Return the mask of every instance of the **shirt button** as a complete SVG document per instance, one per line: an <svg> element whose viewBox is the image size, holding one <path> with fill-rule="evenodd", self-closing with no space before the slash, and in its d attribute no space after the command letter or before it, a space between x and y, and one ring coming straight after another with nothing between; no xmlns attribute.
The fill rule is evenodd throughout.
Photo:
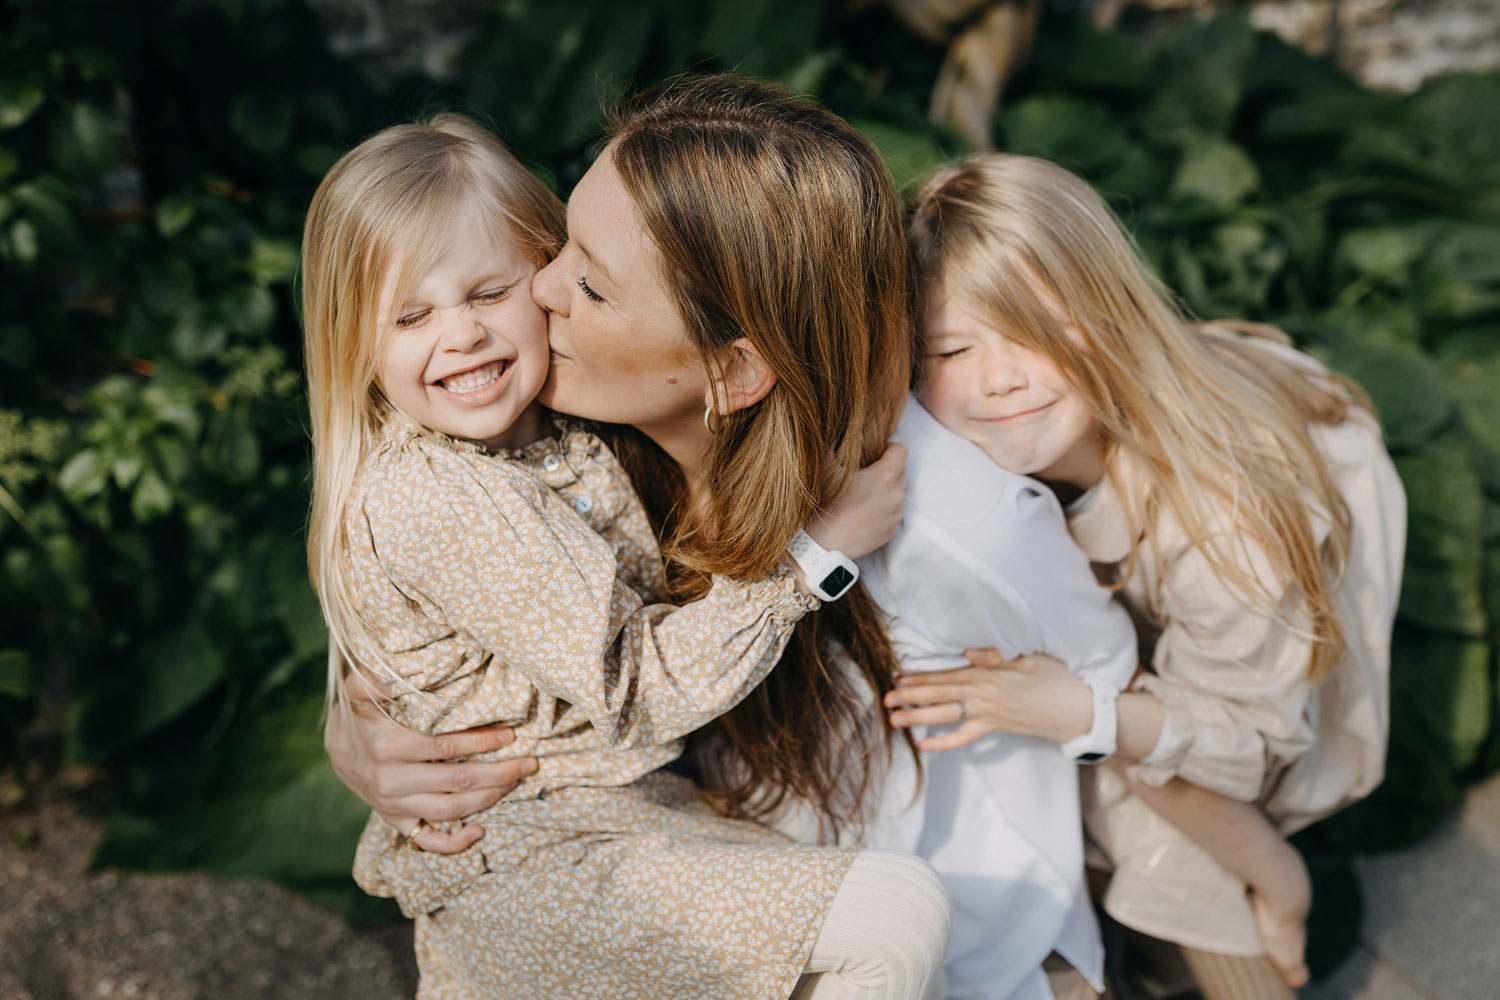
<svg viewBox="0 0 1500 1000"><path fill-rule="evenodd" d="M587 497L579 497L574 502L575 509L580 513L587 513L593 508L593 501Z"/></svg>
<svg viewBox="0 0 1500 1000"><path fill-rule="evenodd" d="M545 471L550 472L556 471L562 464L560 457L555 454L547 454L541 463Z"/></svg>

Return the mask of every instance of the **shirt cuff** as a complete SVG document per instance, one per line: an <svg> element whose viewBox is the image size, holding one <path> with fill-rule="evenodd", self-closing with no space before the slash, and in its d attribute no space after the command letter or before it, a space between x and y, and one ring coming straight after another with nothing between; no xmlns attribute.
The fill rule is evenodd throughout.
<svg viewBox="0 0 1500 1000"><path fill-rule="evenodd" d="M1180 768L1195 740L1196 730L1191 712L1175 695L1173 685L1159 683L1153 674L1143 673L1130 685L1130 690L1147 693L1157 698L1163 705L1163 720L1161 732L1156 743L1149 754L1138 763L1127 764L1125 770L1129 778L1152 787L1160 787L1178 775Z"/></svg>

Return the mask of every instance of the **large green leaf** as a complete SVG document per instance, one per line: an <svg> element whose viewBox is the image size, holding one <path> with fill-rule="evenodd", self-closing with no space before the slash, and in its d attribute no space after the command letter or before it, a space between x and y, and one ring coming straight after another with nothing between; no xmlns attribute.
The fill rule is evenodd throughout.
<svg viewBox="0 0 1500 1000"><path fill-rule="evenodd" d="M1002 112L1001 121L1005 145L1010 151L1045 157L1077 171L1093 174L1123 169L1135 148L1120 117L1101 103L1064 96L1039 96L1022 99Z"/></svg>
<svg viewBox="0 0 1500 1000"><path fill-rule="evenodd" d="M916 129L870 120L852 120L852 124L862 132L880 151L898 187L907 185L930 172L949 158L930 134Z"/></svg>
<svg viewBox="0 0 1500 1000"><path fill-rule="evenodd" d="M1254 163L1246 153L1232 142L1215 137L1191 142L1185 149L1168 194L1181 205L1181 210L1190 215L1214 217L1225 215L1241 205L1260 186L1260 177Z"/></svg>
<svg viewBox="0 0 1500 1000"><path fill-rule="evenodd" d="M1332 366L1355 380L1368 392L1379 413L1388 445L1395 451L1418 448L1452 423L1456 412L1456 401L1441 370L1428 356L1412 345L1365 338L1345 337L1328 358Z"/></svg>
<svg viewBox="0 0 1500 1000"><path fill-rule="evenodd" d="M50 136L50 152L53 162L66 173L85 180L97 178L116 164L122 147L122 138L119 125L114 116L93 104L77 102L52 122Z"/></svg>
<svg viewBox="0 0 1500 1000"><path fill-rule="evenodd" d="M1462 434L1452 430L1419 451L1397 456L1395 461L1408 495L1408 527L1405 568L1399 610L1403 621L1476 638L1486 635L1486 623L1481 596L1481 569L1483 518L1481 484L1471 447Z"/></svg>

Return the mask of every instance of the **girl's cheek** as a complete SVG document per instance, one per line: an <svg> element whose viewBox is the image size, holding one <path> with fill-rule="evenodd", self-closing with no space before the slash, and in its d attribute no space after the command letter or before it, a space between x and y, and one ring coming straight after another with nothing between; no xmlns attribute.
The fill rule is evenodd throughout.
<svg viewBox="0 0 1500 1000"><path fill-rule="evenodd" d="M943 368L952 366L940 360L927 360L917 387L917 395L924 408L943 424L953 417L961 401L955 378Z"/></svg>

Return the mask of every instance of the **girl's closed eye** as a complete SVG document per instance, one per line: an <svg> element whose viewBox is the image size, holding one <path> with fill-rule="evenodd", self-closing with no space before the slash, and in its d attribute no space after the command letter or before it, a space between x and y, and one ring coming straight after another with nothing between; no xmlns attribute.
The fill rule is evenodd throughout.
<svg viewBox="0 0 1500 1000"><path fill-rule="evenodd" d="M489 305L498 303L506 299L514 286L506 285L478 292L471 296L471 302L480 305Z"/></svg>
<svg viewBox="0 0 1500 1000"><path fill-rule="evenodd" d="M930 360L946 360L956 358L968 352L970 348L966 345L962 346L950 347L944 350L934 350L927 353L926 358Z"/></svg>
<svg viewBox="0 0 1500 1000"><path fill-rule="evenodd" d="M397 328L405 329L417 326L429 316L431 311L428 307L409 311L401 314L394 323Z"/></svg>
<svg viewBox="0 0 1500 1000"><path fill-rule="evenodd" d="M605 299L589 286L586 277L580 276L577 281L578 286L588 300L597 303L602 303Z"/></svg>

